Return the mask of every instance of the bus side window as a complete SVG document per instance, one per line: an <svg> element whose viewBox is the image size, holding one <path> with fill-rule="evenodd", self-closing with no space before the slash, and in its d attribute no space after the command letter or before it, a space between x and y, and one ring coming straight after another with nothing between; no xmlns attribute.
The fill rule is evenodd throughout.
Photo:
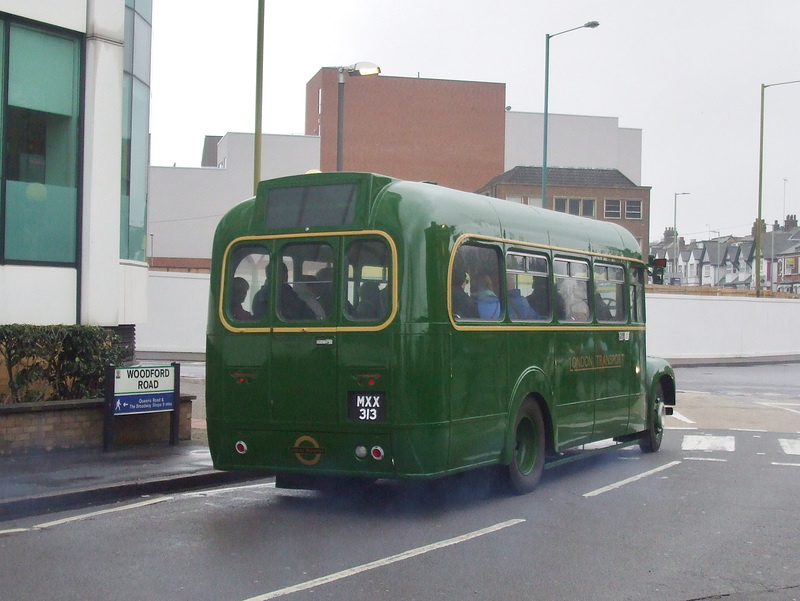
<svg viewBox="0 0 800 601"><path fill-rule="evenodd" d="M550 320L550 284L547 258L540 256L532 256L514 253L508 253L506 261L506 280L509 317L513 321Z"/></svg>
<svg viewBox="0 0 800 601"><path fill-rule="evenodd" d="M556 313L559 321L572 322L590 322L589 293L589 267L587 262L559 259L555 259L554 264L554 270L556 289Z"/></svg>
<svg viewBox="0 0 800 601"><path fill-rule="evenodd" d="M631 313L631 320L636 323L644 323L645 319L644 314L644 275L642 267L631 268L629 271L629 282Z"/></svg>
<svg viewBox="0 0 800 601"><path fill-rule="evenodd" d="M466 276L463 287L456 287L456 281L451 282L451 302L455 320L476 319L487 321L500 321L503 316L503 303L501 299L500 288L501 261L499 251L495 248L466 243L460 246L454 259L454 277L463 270ZM457 293L460 289L469 296L470 302ZM474 312L473 305L477 310L477 316Z"/></svg>
<svg viewBox="0 0 800 601"><path fill-rule="evenodd" d="M230 278L226 283L227 300L226 305L227 316L233 320L243 322L260 320L266 315L269 297L268 288L268 279L270 258L267 249L259 246L246 246L235 249L231 256L232 271Z"/></svg>
<svg viewBox="0 0 800 601"><path fill-rule="evenodd" d="M595 314L599 322L622 322L626 320L624 296L624 270L621 266L596 263L594 267L594 277L595 291L594 295L595 305Z"/></svg>
<svg viewBox="0 0 800 601"><path fill-rule="evenodd" d="M390 294L390 250L383 240L355 240L347 249L347 301L345 311L348 318L355 321L382 321L390 314L391 305Z"/></svg>

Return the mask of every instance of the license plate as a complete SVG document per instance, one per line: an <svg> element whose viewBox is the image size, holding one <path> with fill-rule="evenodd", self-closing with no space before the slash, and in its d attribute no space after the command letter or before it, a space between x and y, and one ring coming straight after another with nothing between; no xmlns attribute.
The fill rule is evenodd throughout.
<svg viewBox="0 0 800 601"><path fill-rule="evenodd" d="M358 391L350 391L348 394L348 418L353 421L362 422L384 422L386 419L386 393L372 391L368 392Z"/></svg>

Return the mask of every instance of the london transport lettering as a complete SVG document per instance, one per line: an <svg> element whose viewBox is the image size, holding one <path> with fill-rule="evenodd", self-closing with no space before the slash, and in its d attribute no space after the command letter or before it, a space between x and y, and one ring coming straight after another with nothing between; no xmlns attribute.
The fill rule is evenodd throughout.
<svg viewBox="0 0 800 601"><path fill-rule="evenodd" d="M115 368L114 407L114 414L119 415L126 414L170 411L174 410L174 366L163 367L129 368Z"/></svg>
<svg viewBox="0 0 800 601"><path fill-rule="evenodd" d="M608 355L602 354L573 357L569 359L570 363L570 371L574 372L579 371L595 370L619 368L623 365L625 357L623 353Z"/></svg>

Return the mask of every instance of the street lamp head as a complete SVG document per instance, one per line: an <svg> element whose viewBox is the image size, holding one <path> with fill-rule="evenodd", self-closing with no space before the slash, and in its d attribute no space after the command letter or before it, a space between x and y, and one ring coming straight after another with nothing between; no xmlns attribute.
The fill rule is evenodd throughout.
<svg viewBox="0 0 800 601"><path fill-rule="evenodd" d="M588 28L595 28L599 26L599 22L595 21L590 21L586 23L585 23L583 27Z"/></svg>
<svg viewBox="0 0 800 601"><path fill-rule="evenodd" d="M381 73L380 67L374 63L362 61L345 68L350 76L359 76L376 75Z"/></svg>

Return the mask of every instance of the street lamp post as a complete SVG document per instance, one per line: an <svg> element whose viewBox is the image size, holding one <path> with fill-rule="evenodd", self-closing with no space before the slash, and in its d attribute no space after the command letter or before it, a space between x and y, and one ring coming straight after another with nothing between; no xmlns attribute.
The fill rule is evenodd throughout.
<svg viewBox="0 0 800 601"><path fill-rule="evenodd" d="M756 296L760 298L761 286L761 260L762 254L761 250L762 238L761 232L762 210L763 172L764 121L765 105L765 92L766 88L800 83L800 79L791 81L769 84L761 84L760 125L759 152L759 173L758 196L758 207L755 238L756 254L755 258L756 266Z"/></svg>
<svg viewBox="0 0 800 601"><path fill-rule="evenodd" d="M254 196L257 192L257 188L261 177L262 131L263 78L263 62L264 28L265 0L258 0L257 23L257 45L256 70L255 123L254 150Z"/></svg>
<svg viewBox="0 0 800 601"><path fill-rule="evenodd" d="M343 171L343 148L344 108L344 95L345 73L351 76L376 75L381 72L380 68L375 64L367 62L359 62L347 67L338 67L338 104L337 127L337 171Z"/></svg>
<svg viewBox="0 0 800 601"><path fill-rule="evenodd" d="M547 178L547 159L548 137L548 114L549 92L549 55L550 39L563 34L580 29L587 28L595 28L599 26L599 22L595 21L589 21L583 25L566 30L553 34L546 34L545 67L544 117L543 126L543 149L542 172L542 206L546 208Z"/></svg>
<svg viewBox="0 0 800 601"><path fill-rule="evenodd" d="M673 271L672 269L673 276L672 280L674 280L678 265L677 254L679 251L677 225L677 197L681 195L689 195L689 192L676 193L674 195L674 212L673 235Z"/></svg>

